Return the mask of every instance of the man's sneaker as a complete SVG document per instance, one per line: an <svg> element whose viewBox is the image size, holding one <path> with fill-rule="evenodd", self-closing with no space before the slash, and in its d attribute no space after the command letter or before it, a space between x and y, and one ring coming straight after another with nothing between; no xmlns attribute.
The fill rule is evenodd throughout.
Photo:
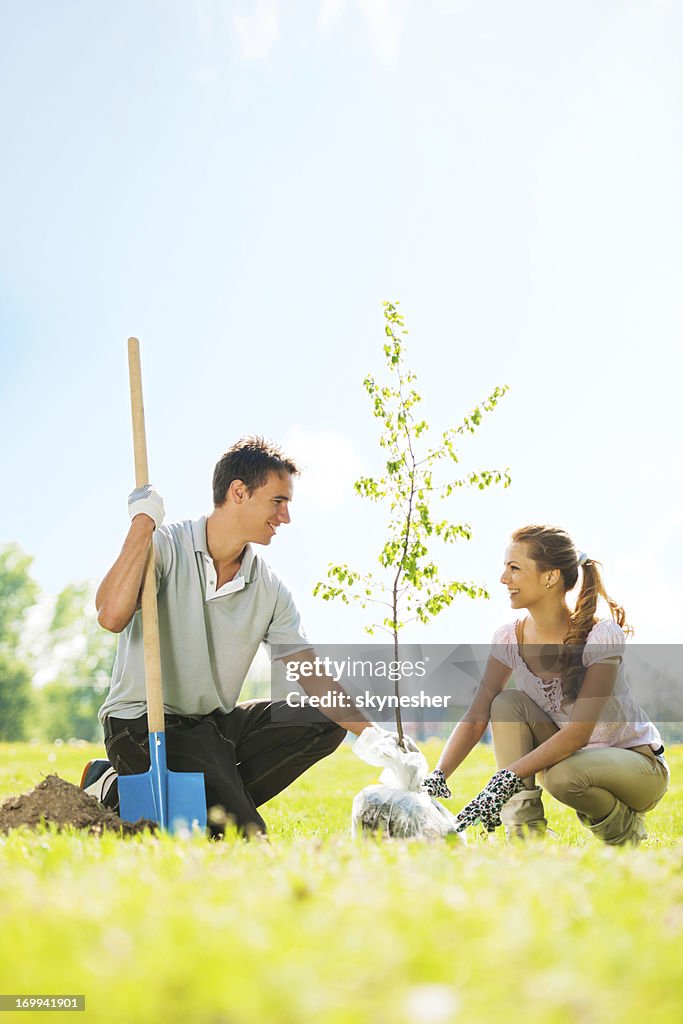
<svg viewBox="0 0 683 1024"><path fill-rule="evenodd" d="M105 759L93 759L87 763L83 771L79 787L110 809L118 811L118 795L117 774L109 761Z"/></svg>

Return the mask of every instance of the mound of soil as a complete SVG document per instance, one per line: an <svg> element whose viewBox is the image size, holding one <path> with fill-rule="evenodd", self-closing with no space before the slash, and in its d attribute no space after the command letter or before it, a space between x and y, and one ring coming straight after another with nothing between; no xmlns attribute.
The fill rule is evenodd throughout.
<svg viewBox="0 0 683 1024"><path fill-rule="evenodd" d="M148 829L157 830L157 823L142 819L134 823L124 821L80 788L52 774L27 793L7 798L0 806L0 834L19 827L35 827L44 822L52 823L60 830L67 827L85 829L92 835L101 835L105 830L129 836Z"/></svg>

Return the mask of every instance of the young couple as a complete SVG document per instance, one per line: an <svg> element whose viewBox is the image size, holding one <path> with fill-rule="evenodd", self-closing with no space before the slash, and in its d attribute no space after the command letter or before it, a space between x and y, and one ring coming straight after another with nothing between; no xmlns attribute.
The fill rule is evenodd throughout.
<svg viewBox="0 0 683 1024"><path fill-rule="evenodd" d="M291 595L251 544L268 545L281 525L288 523L297 465L275 447L254 436L236 443L218 460L213 477L213 512L197 520L164 525L163 499L149 486L135 490L129 498L130 527L120 554L96 593L98 620L103 627L120 635L110 691L100 712L108 758L87 764L81 786L113 808L117 803L116 775L142 773L150 768L139 594L150 540L155 557L168 764L172 771L204 773L208 808L217 807L244 832L266 832L259 808L342 742L346 729L360 735L370 721L339 721L269 700L237 703L248 669L261 642L287 662L314 658ZM503 823L511 835L546 829L537 774L549 792L578 811L581 821L608 843L637 842L644 834L641 814L655 805L668 787L668 773L658 732L629 695L622 668L624 613L610 601L614 621L595 622L597 595L606 597L596 563L579 554L565 533L551 528L531 527L514 534L501 581L509 588L513 608L527 609L527 617L498 631L486 670L469 711L450 736L436 769L424 782L430 795L451 796L445 781L481 738L490 719L499 769L484 789L457 817L462 828L480 821L488 831ZM582 587L574 614L567 609L566 594L576 583L581 569ZM226 818L210 817L210 830L219 836ZM604 722L598 721L615 699L621 710ZM517 690L504 689L514 669Z"/></svg>

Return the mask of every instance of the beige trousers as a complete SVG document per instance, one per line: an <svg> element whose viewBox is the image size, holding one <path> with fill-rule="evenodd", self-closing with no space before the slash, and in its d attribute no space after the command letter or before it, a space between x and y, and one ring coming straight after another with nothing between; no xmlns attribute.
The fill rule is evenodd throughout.
<svg viewBox="0 0 683 1024"><path fill-rule="evenodd" d="M543 789L593 822L602 820L613 812L619 802L635 812L647 812L656 806L668 788L669 771L648 746L629 748L583 748L539 774L539 781ZM493 700L491 708L491 722L495 757L498 768L506 767L538 746L557 732L559 728L529 696L518 690L506 689ZM527 789L534 790L535 782L533 777L524 780Z"/></svg>

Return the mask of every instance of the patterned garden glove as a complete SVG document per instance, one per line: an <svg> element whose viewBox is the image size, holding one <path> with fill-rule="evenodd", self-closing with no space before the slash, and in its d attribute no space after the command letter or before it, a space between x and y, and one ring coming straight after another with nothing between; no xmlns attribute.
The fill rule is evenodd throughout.
<svg viewBox="0 0 683 1024"><path fill-rule="evenodd" d="M153 520L157 529L162 524L165 512L163 499L150 483L135 489L128 498L128 510L131 521L139 514L145 514Z"/></svg>
<svg viewBox="0 0 683 1024"><path fill-rule="evenodd" d="M456 815L456 831L462 831L467 827L480 821L488 833L492 832L502 824L500 817L500 810L511 797L524 788L524 783L515 773L508 769L501 769L493 775L483 790Z"/></svg>
<svg viewBox="0 0 683 1024"><path fill-rule="evenodd" d="M442 770L438 768L426 776L421 785L431 797L436 797L446 799L450 798L452 794L446 782L446 778Z"/></svg>

